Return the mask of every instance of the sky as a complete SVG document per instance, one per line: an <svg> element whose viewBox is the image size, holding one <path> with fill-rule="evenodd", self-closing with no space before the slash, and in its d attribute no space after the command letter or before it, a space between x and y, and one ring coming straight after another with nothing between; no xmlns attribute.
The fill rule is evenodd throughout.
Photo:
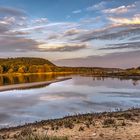
<svg viewBox="0 0 140 140"><path fill-rule="evenodd" d="M36 57L45 58L53 62L57 65L66 66L76 66L109 67L118 67L122 68L135 67L140 66L140 0L70 0L4 0L0 0L0 56L5 58L10 57Z"/></svg>

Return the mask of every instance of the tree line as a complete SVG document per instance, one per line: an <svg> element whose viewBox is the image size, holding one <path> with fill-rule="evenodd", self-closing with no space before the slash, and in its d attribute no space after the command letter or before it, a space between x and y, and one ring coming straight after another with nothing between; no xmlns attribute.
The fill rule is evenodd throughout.
<svg viewBox="0 0 140 140"><path fill-rule="evenodd" d="M60 67L55 65L51 62L48 60L40 58L20 57L22 58L16 58L0 59L0 74L11 73L39 73L56 72L66 72L88 74L103 76L108 76L112 75L116 76L133 75L140 75L140 67L136 68L125 69L113 68L109 68L91 67Z"/></svg>
<svg viewBox="0 0 140 140"><path fill-rule="evenodd" d="M53 68L54 66L55 68L55 65L49 61L45 59L39 58L26 58L22 57L24 58L12 58L4 59L0 59L0 72L1 74L6 73L36 73L51 72Z"/></svg>

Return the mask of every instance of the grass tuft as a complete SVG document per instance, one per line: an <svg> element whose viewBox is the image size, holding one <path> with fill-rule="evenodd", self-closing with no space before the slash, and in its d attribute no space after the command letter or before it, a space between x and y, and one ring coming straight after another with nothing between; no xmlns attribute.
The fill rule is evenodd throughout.
<svg viewBox="0 0 140 140"><path fill-rule="evenodd" d="M115 120L110 118L107 118L109 119L105 119L103 122L103 125L107 126L114 125L116 124Z"/></svg>
<svg viewBox="0 0 140 140"><path fill-rule="evenodd" d="M22 137L24 136L20 136L17 140L68 140L68 138L66 137L58 137L54 136L40 135L35 134L33 135L29 135Z"/></svg>

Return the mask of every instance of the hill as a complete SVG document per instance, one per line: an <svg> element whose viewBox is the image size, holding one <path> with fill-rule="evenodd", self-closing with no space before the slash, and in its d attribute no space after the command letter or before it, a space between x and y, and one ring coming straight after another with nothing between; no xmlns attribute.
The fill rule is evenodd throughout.
<svg viewBox="0 0 140 140"><path fill-rule="evenodd" d="M57 66L48 60L41 58L24 57L21 57L17 58L6 58L8 59L1 58L0 61L0 74L20 73L45 73L50 72L65 73L88 74L96 76L140 76L140 67L136 68L124 69L114 68L110 68L92 67L64 67Z"/></svg>
<svg viewBox="0 0 140 140"><path fill-rule="evenodd" d="M38 58L26 57L20 57L18 58L11 58L5 59L1 58L3 59L0 58L0 65L12 65L10 64L17 65L45 65L46 64L50 66L55 66L53 63L48 60L42 58Z"/></svg>
<svg viewBox="0 0 140 140"><path fill-rule="evenodd" d="M55 65L48 60L40 58L23 57L18 57L20 58L11 58L5 59L1 58L0 61L0 73L17 73L15 72L22 73L35 73L44 72L48 72L52 71L52 67L55 67Z"/></svg>

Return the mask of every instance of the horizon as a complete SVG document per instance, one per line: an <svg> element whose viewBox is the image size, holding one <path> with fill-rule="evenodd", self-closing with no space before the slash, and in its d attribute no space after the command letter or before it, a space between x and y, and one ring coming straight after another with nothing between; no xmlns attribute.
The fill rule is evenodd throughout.
<svg viewBox="0 0 140 140"><path fill-rule="evenodd" d="M134 67L123 68L119 67L106 67L100 66L102 67L92 66L81 66L83 65L79 66L72 66L74 65L70 66L62 65L58 65L54 63L48 59L40 57L33 57L27 56L29 57L7 57L9 58L4 57L0 57L0 59L6 59L4 60L11 59L15 59L22 58L26 58L31 59L29 58L33 59L31 58L35 59L33 58L38 59L42 59L47 60L56 66L61 67L70 67L77 68L75 67L79 68L77 67L90 68L102 68L100 69L104 68L107 69L105 68L110 69L125 69L123 70L128 69L135 68L139 68L140 66Z"/></svg>
<svg viewBox="0 0 140 140"><path fill-rule="evenodd" d="M29 57L35 57L44 58L52 62L57 65L62 66L72 66L95 67L124 68L139 67L140 53L140 0L127 0L123 1L119 0L79 0L75 1L73 0L69 1L63 0L42 0L38 1L30 0L31 1L25 0L13 0L12 2L9 0L1 0L0 3L0 58Z"/></svg>

